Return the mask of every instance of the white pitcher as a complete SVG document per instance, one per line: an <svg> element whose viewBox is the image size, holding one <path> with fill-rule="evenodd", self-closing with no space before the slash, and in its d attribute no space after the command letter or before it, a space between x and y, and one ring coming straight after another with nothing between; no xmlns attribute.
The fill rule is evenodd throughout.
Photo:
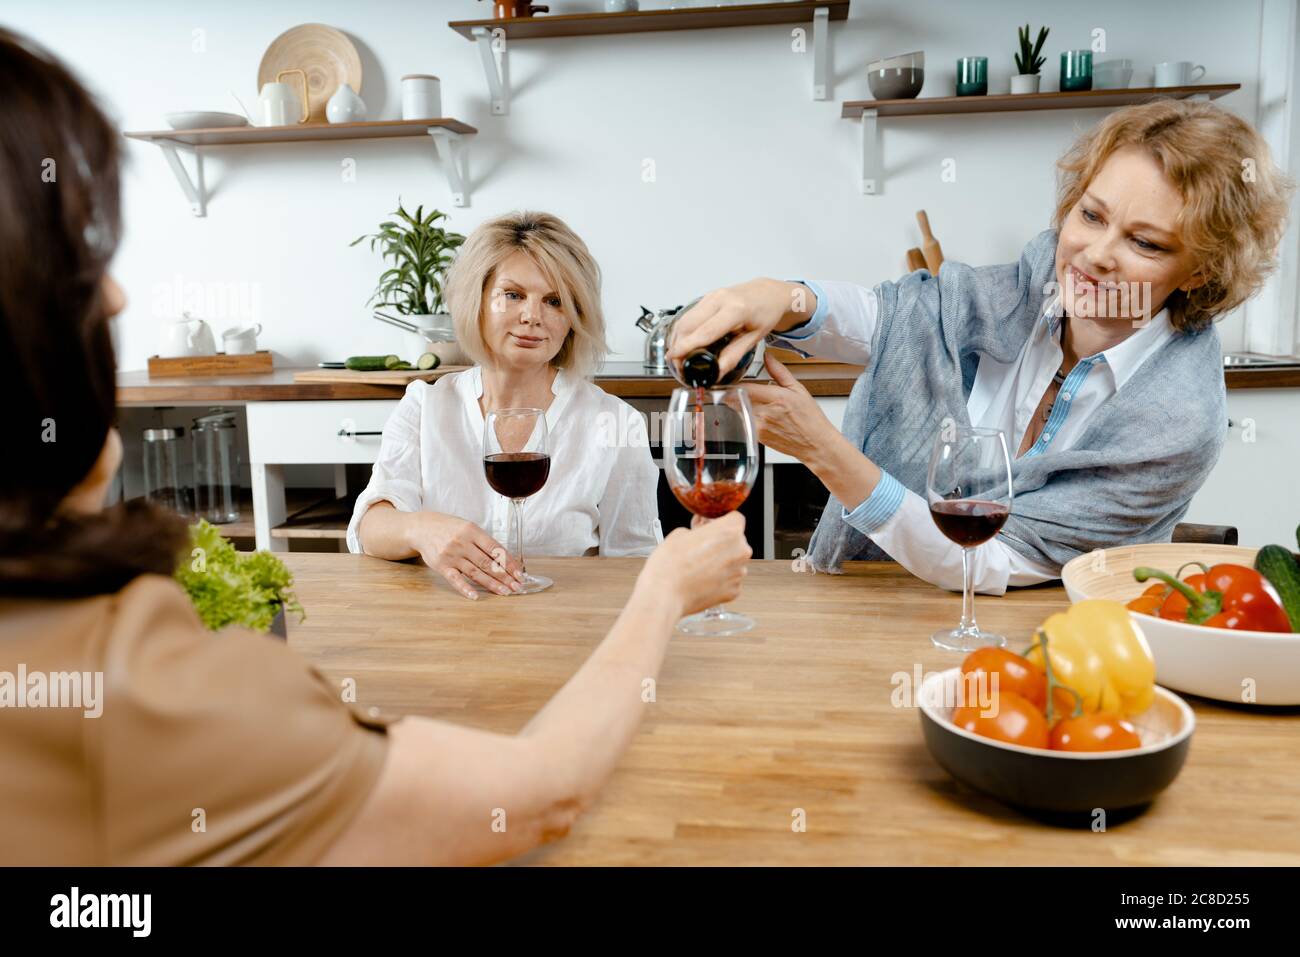
<svg viewBox="0 0 1300 957"><path fill-rule="evenodd" d="M173 357L210 356L216 354L215 338L211 329L205 321L191 317L186 312L183 318L162 323L159 355L164 358Z"/></svg>

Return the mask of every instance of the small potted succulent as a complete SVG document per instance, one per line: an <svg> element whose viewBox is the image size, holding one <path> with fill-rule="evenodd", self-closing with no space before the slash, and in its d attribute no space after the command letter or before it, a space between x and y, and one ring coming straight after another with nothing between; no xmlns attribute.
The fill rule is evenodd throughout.
<svg viewBox="0 0 1300 957"><path fill-rule="evenodd" d="M380 313L386 310L397 314L398 325L404 323L426 334L419 347L438 356L442 364L458 364L467 360L456 341L445 341L451 334L451 318L445 311L443 292L445 274L466 236L447 230L439 224L448 215L435 209L425 214L421 205L413 214L406 211L399 198L399 208L391 215L396 218L381 223L376 234L360 236L349 245L354 246L369 238L371 251L378 250L389 267L381 275L368 304L377 304Z"/></svg>
<svg viewBox="0 0 1300 957"><path fill-rule="evenodd" d="M1030 28L1027 23L1023 28L1018 28L1020 52L1014 57L1019 73L1011 78L1011 94L1037 93L1040 89L1041 69L1046 58L1039 56L1049 32L1047 27L1041 27L1035 43L1030 42Z"/></svg>

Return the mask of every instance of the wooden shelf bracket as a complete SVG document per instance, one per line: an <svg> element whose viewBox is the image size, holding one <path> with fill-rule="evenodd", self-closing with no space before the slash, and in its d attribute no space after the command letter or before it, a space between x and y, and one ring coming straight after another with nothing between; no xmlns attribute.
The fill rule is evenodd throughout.
<svg viewBox="0 0 1300 957"><path fill-rule="evenodd" d="M863 109L861 116L861 169L860 192L865 195L878 195L883 185L883 175L877 111L873 109Z"/></svg>
<svg viewBox="0 0 1300 957"><path fill-rule="evenodd" d="M173 142L159 141L158 144L186 198L195 217L206 217L206 192L202 154L199 148ZM193 153L195 161L196 181L192 181L187 170L177 153L179 148Z"/></svg>
<svg viewBox="0 0 1300 957"><path fill-rule="evenodd" d="M508 42L505 35L505 31L499 28L491 30L485 27L475 27L471 30L482 63L489 91L491 114L500 116L509 114L510 96ZM499 36L500 41L499 45L499 60L493 46Z"/></svg>
<svg viewBox="0 0 1300 957"><path fill-rule="evenodd" d="M427 131L432 138L446 175L451 196L452 205L456 207L464 207L469 204L468 193L466 186L466 172L464 168L465 142L462 134L442 127L430 127Z"/></svg>
<svg viewBox="0 0 1300 957"><path fill-rule="evenodd" d="M828 99L829 75L829 19L830 11L828 7L817 7L813 14L813 101Z"/></svg>

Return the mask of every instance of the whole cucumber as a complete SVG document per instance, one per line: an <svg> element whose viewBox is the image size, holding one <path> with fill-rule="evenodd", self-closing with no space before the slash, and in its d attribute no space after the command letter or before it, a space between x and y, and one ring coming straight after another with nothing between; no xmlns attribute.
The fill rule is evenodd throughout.
<svg viewBox="0 0 1300 957"><path fill-rule="evenodd" d="M383 371L389 367L390 360L394 363L400 360L395 356L353 356L346 359L344 364L346 369L357 371Z"/></svg>
<svg viewBox="0 0 1300 957"><path fill-rule="evenodd" d="M1255 560L1255 567L1276 589L1293 632L1300 632L1300 566L1288 550L1280 545L1269 545L1260 549Z"/></svg>

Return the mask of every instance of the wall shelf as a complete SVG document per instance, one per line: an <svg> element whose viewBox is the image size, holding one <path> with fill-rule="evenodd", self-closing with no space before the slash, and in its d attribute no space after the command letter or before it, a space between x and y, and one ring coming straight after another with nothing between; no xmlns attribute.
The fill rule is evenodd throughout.
<svg viewBox="0 0 1300 957"><path fill-rule="evenodd" d="M207 199L202 152L205 148L296 142L431 137L442 162L452 196L452 205L460 207L468 205L468 192L463 162L464 138L477 132L475 128L458 120L447 118L367 121L335 124L308 124L267 127L248 126L181 130L126 132L125 137L154 144L160 148L188 201L194 216L205 216ZM195 171L193 179L179 156L179 151L193 154Z"/></svg>
<svg viewBox="0 0 1300 957"><path fill-rule="evenodd" d="M1216 99L1241 88L1241 84L1200 84L1180 87L1109 89L1029 94L996 94L981 96L922 97L907 99L848 101L842 104L841 118L862 120L862 162L861 193L868 195L878 195L883 185L883 168L881 164L878 119L888 117L969 115L977 113L1107 108L1111 109L1161 98L1187 99Z"/></svg>
<svg viewBox="0 0 1300 957"><path fill-rule="evenodd" d="M730 6L650 10L613 13L576 13L505 19L485 19L449 22L449 27L477 44L488 85L493 115L506 115L510 109L508 41L560 37L577 37L782 24L813 23L813 100L827 100L829 85L829 22L847 19L850 0L799 0L795 2L738 4Z"/></svg>

